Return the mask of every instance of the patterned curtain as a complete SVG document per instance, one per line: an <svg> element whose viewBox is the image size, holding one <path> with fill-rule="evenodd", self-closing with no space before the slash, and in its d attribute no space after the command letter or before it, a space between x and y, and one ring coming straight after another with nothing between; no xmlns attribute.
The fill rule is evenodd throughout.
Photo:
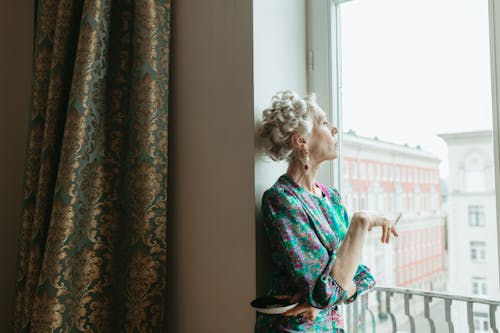
<svg viewBox="0 0 500 333"><path fill-rule="evenodd" d="M166 263L166 243L168 79L170 30L170 0L39 0L36 4L32 92L19 255L17 287L13 323L15 332L161 332L165 313Z"/></svg>

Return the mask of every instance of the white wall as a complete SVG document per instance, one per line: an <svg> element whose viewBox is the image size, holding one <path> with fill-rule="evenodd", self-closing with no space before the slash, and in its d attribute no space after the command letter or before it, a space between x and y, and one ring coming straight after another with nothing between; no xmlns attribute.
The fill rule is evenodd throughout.
<svg viewBox="0 0 500 333"><path fill-rule="evenodd" d="M255 122L260 121L261 113L263 109L270 105L271 97L278 91L290 89L301 95L305 95L307 91L306 60L306 0L253 0L254 24L253 28L254 40L254 104ZM255 163L256 241L257 269L257 294L261 295L266 292L267 284L266 276L269 270L268 252L260 214L260 203L263 192L273 184L279 176L286 171L286 163L268 162L263 160L257 156Z"/></svg>

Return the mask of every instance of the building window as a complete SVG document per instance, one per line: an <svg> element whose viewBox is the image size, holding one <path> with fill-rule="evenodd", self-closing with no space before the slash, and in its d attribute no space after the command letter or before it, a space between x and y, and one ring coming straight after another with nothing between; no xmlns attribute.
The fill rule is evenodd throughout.
<svg viewBox="0 0 500 333"><path fill-rule="evenodd" d="M366 204L368 208L368 209L373 210L377 210L376 194L371 191L368 194L368 200Z"/></svg>
<svg viewBox="0 0 500 333"><path fill-rule="evenodd" d="M361 210L366 209L366 195L362 195L360 196L359 209Z"/></svg>
<svg viewBox="0 0 500 333"><path fill-rule="evenodd" d="M485 224L485 213L484 208L483 206L475 205L469 205L468 207L469 225L472 226L484 226Z"/></svg>
<svg viewBox="0 0 500 333"><path fill-rule="evenodd" d="M374 178L374 168L373 163L369 163L368 166L368 179L373 180Z"/></svg>
<svg viewBox="0 0 500 333"><path fill-rule="evenodd" d="M363 162L361 162L359 166L359 178L362 179L366 179L366 164Z"/></svg>
<svg viewBox="0 0 500 333"><path fill-rule="evenodd" d="M488 314L483 312L474 312L473 315L474 326L475 330L488 332L489 330L489 323Z"/></svg>
<svg viewBox="0 0 500 333"><path fill-rule="evenodd" d="M486 249L485 242L479 241L471 241L470 244L471 262L484 262L486 258L486 253L485 255Z"/></svg>
<svg viewBox="0 0 500 333"><path fill-rule="evenodd" d="M487 283L486 278L480 277L473 277L472 280L472 291L473 295L480 296L487 296Z"/></svg>
<svg viewBox="0 0 500 333"><path fill-rule="evenodd" d="M349 161L346 161L344 165L344 178L347 179L349 178L350 165Z"/></svg>

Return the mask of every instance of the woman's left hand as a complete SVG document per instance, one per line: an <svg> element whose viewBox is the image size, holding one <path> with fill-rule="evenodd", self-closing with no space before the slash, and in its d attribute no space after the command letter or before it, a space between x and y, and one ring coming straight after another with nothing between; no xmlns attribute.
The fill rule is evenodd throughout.
<svg viewBox="0 0 500 333"><path fill-rule="evenodd" d="M315 321L316 318L319 313L320 309L313 307L305 302L303 302L294 308L282 314L282 315L287 316L298 316L298 317L312 321Z"/></svg>

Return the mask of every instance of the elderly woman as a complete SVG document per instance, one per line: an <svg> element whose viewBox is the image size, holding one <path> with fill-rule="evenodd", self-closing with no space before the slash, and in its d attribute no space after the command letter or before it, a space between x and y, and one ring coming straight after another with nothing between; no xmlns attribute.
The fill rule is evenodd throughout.
<svg viewBox="0 0 500 333"><path fill-rule="evenodd" d="M375 227L382 227L382 242L389 243L391 233L397 236L397 232L385 215L363 212L354 213L350 221L338 190L315 181L321 163L338 158L337 128L329 122L325 113L315 102L314 96L302 99L289 90L274 95L271 107L264 110L259 134L263 142L264 153L274 160L287 160L289 164L287 170L262 197L262 212L265 220L264 224L272 253L272 284L268 295L293 295L299 305L293 309L278 315L257 314L255 332L343 332L343 321L337 310L337 304L353 302L358 296L374 287L375 281L368 268L360 263L363 245L368 232Z"/></svg>

